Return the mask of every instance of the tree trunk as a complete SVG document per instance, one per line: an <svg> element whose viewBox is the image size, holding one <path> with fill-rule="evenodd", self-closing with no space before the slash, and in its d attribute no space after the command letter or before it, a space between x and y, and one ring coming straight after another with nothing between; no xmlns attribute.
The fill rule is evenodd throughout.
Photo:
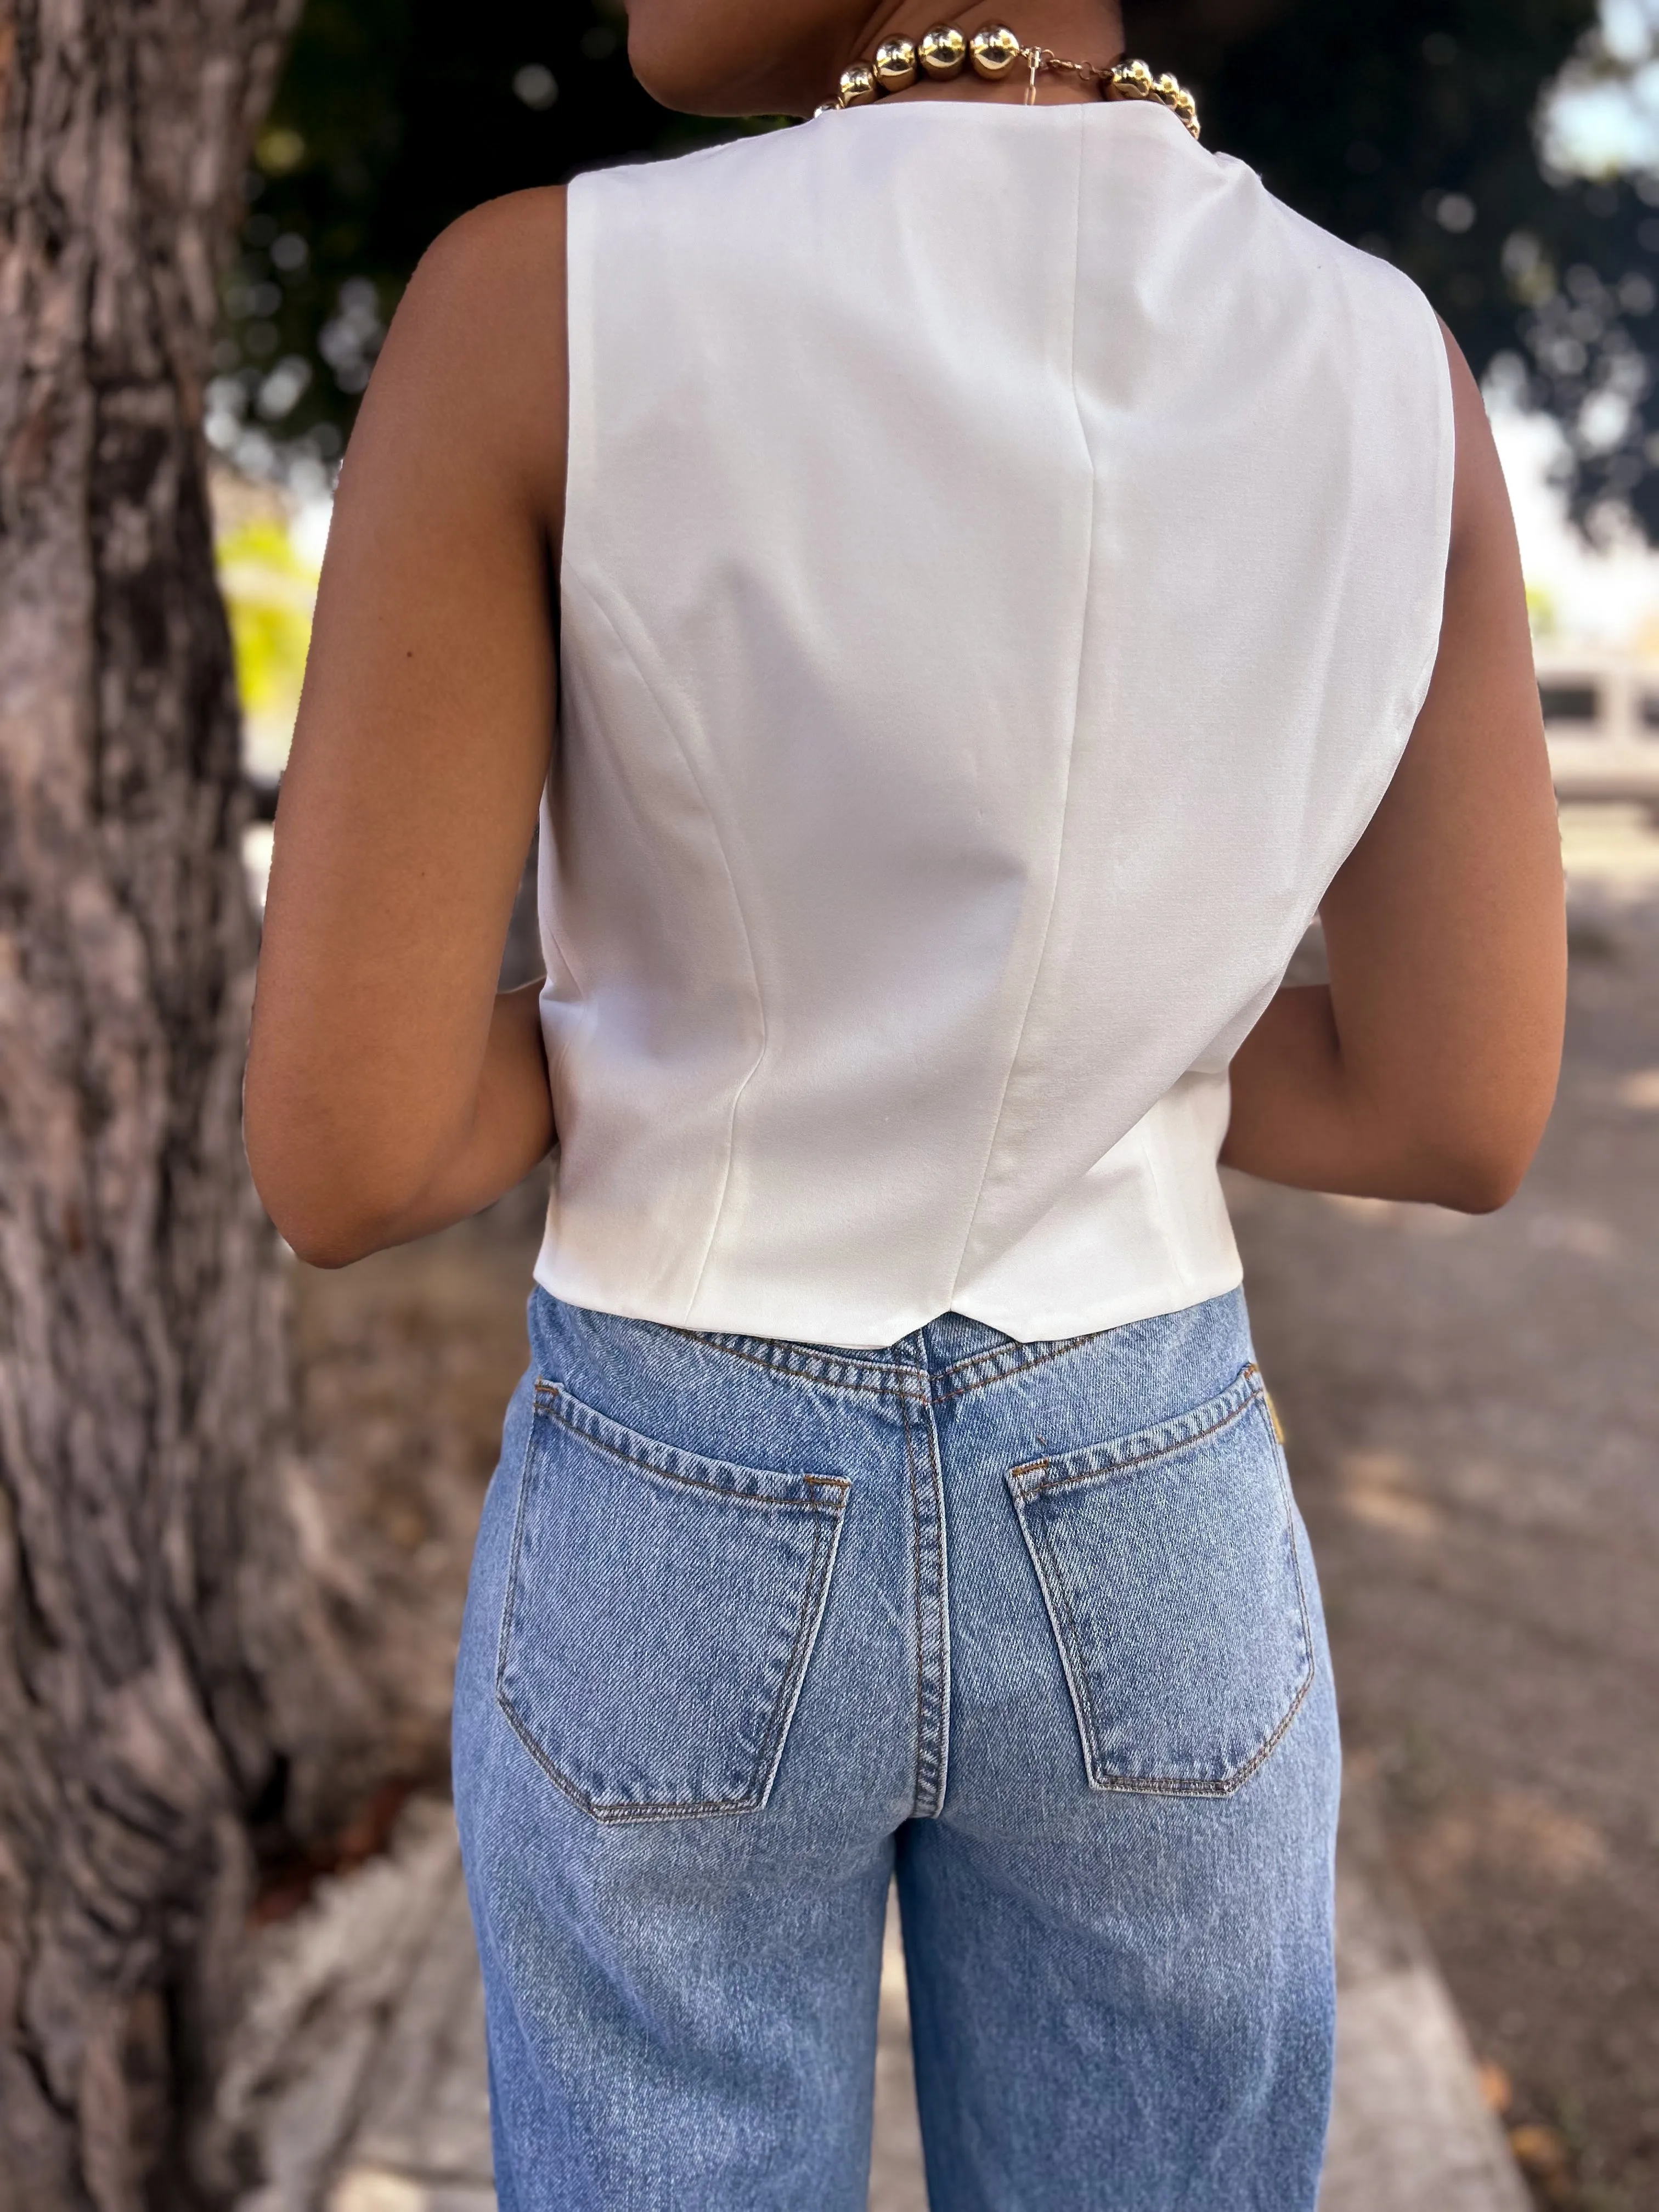
<svg viewBox="0 0 1659 2212"><path fill-rule="evenodd" d="M239 1091L256 937L238 853L244 811L228 640L214 582L199 415L220 259L234 234L241 173L299 0L0 0L0 2204L21 2212L174 2212L223 2200L204 2119L234 1975L252 1875L247 1821L324 1738L331 1697L282 1485L289 1403L277 1252L246 1177Z"/></svg>

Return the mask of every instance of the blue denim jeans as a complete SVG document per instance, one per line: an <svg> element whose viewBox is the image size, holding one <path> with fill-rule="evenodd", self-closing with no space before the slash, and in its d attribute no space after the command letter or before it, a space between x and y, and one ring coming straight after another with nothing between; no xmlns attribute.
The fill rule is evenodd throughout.
<svg viewBox="0 0 1659 2212"><path fill-rule="evenodd" d="M1330 1674L1315 1575L1237 1294L1079 1340L1024 1346L953 1315L877 1353L684 1332L562 1305L538 1291L531 1303L532 1364L512 1404L480 1532L459 1665L455 1726L456 1799L487 1994L498 2194L507 2212L863 2212L884 1900L897 1876L930 2203L949 2212L1313 2212L1334 2047L1332 1887L1339 1758Z"/></svg>

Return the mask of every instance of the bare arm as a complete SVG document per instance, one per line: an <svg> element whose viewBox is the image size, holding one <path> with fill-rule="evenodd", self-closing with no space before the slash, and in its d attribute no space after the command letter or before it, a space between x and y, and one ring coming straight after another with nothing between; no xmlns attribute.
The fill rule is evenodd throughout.
<svg viewBox="0 0 1659 2212"><path fill-rule="evenodd" d="M495 987L507 925L548 764L556 690L549 597L562 507L566 413L562 194L523 193L476 211L441 238L413 277L368 392L341 477L295 746L282 791L246 1091L247 1152L262 1199L295 1250L321 1265L339 1264L472 1212L515 1182L550 1146L553 1125L533 988L497 996Z"/></svg>
<svg viewBox="0 0 1659 2212"><path fill-rule="evenodd" d="M1564 902L1559 842L1511 514L1485 409L1467 364L1448 335L1455 398L1457 459L1443 634L1431 687L1388 794L1322 902L1331 983L1280 991L1236 1057L1225 1163L1273 1181L1324 1190L1429 1201L1469 1212L1493 1209L1512 1195L1534 1154L1553 1103L1562 1047L1565 973Z"/></svg>

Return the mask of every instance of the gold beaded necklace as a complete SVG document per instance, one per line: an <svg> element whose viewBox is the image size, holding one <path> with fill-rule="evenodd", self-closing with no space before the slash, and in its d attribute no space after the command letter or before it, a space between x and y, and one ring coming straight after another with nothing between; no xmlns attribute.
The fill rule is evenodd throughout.
<svg viewBox="0 0 1659 2212"><path fill-rule="evenodd" d="M1069 60L1038 46L1025 46L1006 25L985 25L969 37L953 25L937 25L916 42L899 37L880 44L871 61L855 63L842 72L836 94L814 111L817 115L871 103L878 97L907 90L921 75L940 81L956 77L967 64L986 81L1001 81L1021 64L1030 72L1024 104L1035 105L1037 76L1043 70L1064 72L1096 85L1104 100L1155 100L1171 109L1196 140L1200 132L1193 96L1169 73L1155 77L1146 62L1118 60L1104 64Z"/></svg>

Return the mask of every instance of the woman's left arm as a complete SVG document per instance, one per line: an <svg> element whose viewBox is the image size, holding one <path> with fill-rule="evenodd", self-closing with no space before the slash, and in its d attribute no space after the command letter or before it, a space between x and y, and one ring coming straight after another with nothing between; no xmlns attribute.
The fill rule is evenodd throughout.
<svg viewBox="0 0 1659 2212"><path fill-rule="evenodd" d="M295 1251L317 1265L338 1265L473 1212L511 1186L548 1151L555 1134L533 988L499 995L495 988L506 930L549 761L556 690L550 601L562 510L567 411L563 194L523 192L474 211L441 236L416 270L377 364L342 471L296 733L280 802L246 1089L247 1153L263 1202Z"/></svg>

